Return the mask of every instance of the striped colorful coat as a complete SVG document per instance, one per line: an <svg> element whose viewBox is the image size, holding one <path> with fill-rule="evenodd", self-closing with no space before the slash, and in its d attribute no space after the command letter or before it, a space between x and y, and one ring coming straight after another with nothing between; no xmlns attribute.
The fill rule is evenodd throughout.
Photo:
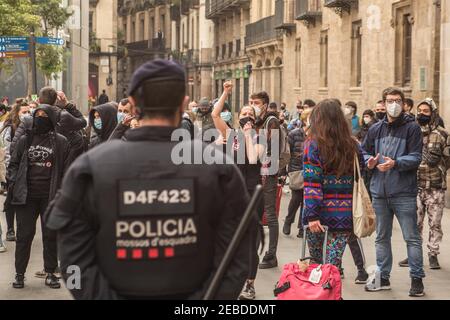
<svg viewBox="0 0 450 320"><path fill-rule="evenodd" d="M320 220L322 225L328 226L330 231L353 231L352 204L354 177L353 175L342 176L339 178L334 174L330 172L325 172L320 157L318 146L316 141L309 139L305 142L304 157L304 200L303 223L305 225L312 221ZM364 167L363 155L359 151L359 158L363 169Z"/></svg>

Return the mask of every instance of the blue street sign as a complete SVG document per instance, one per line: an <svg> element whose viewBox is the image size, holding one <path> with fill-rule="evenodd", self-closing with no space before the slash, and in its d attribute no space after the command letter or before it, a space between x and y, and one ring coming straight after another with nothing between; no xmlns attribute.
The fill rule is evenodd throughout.
<svg viewBox="0 0 450 320"><path fill-rule="evenodd" d="M29 43L29 38L27 37L0 37L0 45L13 44L22 44Z"/></svg>
<svg viewBox="0 0 450 320"><path fill-rule="evenodd" d="M64 45L65 41L64 40L60 38L42 37L36 37L36 43L46 45L57 45L61 46Z"/></svg>
<svg viewBox="0 0 450 320"><path fill-rule="evenodd" d="M28 51L29 49L29 44L27 43L24 43L20 44L5 44L7 45L0 44L0 52L13 52Z"/></svg>

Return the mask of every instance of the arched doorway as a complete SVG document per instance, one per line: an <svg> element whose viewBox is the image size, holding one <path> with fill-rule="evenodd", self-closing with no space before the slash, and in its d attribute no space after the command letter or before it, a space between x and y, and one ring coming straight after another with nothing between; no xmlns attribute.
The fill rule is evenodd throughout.
<svg viewBox="0 0 450 320"><path fill-rule="evenodd" d="M282 93L283 85L282 87L283 78L283 74L282 59L279 57L277 57L274 62L274 89L273 98L275 102L279 105L283 102L282 99Z"/></svg>
<svg viewBox="0 0 450 320"><path fill-rule="evenodd" d="M99 68L97 65L90 63L89 66L89 80L88 95L90 100L94 100L94 98L96 102L98 97L99 91L99 74L98 72Z"/></svg>

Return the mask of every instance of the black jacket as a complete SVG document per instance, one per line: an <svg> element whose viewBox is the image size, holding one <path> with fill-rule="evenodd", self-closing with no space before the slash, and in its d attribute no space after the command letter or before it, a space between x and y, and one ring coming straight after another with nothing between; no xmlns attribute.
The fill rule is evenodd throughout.
<svg viewBox="0 0 450 320"><path fill-rule="evenodd" d="M69 103L64 109L59 109L58 124L56 128L56 132L66 137L70 146L70 154L69 156L70 162L74 161L78 156L82 154L85 149L84 140L80 130L84 129L87 125L87 122L84 117L82 113L77 109L75 105Z"/></svg>
<svg viewBox="0 0 450 320"><path fill-rule="evenodd" d="M303 170L303 156L305 136L303 129L298 128L291 131L288 136L288 141L290 149L291 156L288 168L288 172L291 172Z"/></svg>
<svg viewBox="0 0 450 320"><path fill-rule="evenodd" d="M118 123L117 116L117 110L111 103L106 103L92 108L89 114L89 123L92 128L96 134L96 136L92 138L89 147L91 149L96 146L108 140L111 135L115 129ZM98 112L102 121L102 129L100 130L94 127L94 116L95 112Z"/></svg>
<svg viewBox="0 0 450 320"><path fill-rule="evenodd" d="M85 153L75 161L67 173L60 192L46 213L47 225L51 230L58 230L62 274L66 281L69 275L65 272L70 265L78 265L81 269L81 290L71 289L72 295L77 299L159 298L172 299L198 299L202 297L228 246L248 204L249 198L242 176L235 165L177 165L172 162L174 147L191 152L194 144L201 149L206 148L200 141L170 142L174 128L154 127L143 127L127 131L126 136L127 141L113 140ZM246 233L226 273L216 296L217 299L237 299L248 273L250 239ZM173 205L168 204L169 198L160 199L163 190L171 190ZM142 228L130 233L129 225ZM191 221L191 228L187 231L185 221ZM178 189L184 189L184 195L178 195ZM188 241L174 244L170 241Z"/></svg>
<svg viewBox="0 0 450 320"><path fill-rule="evenodd" d="M22 136L31 131L33 124L33 118L29 117L26 117L23 122L20 123L14 134L14 136L11 143L10 150L10 154L12 155L15 149L18 142L21 138Z"/></svg>
<svg viewBox="0 0 450 320"><path fill-rule="evenodd" d="M16 205L25 205L27 200L28 192L27 176L28 168L28 150L33 139L33 131L31 130L21 137L16 146L11 158L10 164L8 168L8 173L9 181L11 185L9 190L12 192L11 199L11 204ZM69 145L65 137L52 131L49 133L51 136L52 149L54 150L54 163L50 185L49 201L53 199L60 186L64 173L69 165ZM51 120L54 127L57 125L57 116L55 107L46 105L42 105L36 110L44 110Z"/></svg>

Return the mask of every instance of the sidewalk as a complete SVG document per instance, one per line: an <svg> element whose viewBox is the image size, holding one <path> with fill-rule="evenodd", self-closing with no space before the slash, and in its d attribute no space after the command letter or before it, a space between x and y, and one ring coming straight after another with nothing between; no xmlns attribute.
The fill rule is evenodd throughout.
<svg viewBox="0 0 450 320"><path fill-rule="evenodd" d="M41 233L39 223L32 249L32 254L28 268L26 285L25 289L19 290L10 287L14 277L14 249L15 243L7 242L8 252L0 254L0 299L30 299L37 300L46 299L50 300L71 299L69 292L64 288L56 290L46 287L43 280L34 277L34 272L43 268ZM408 269L398 267L396 263L406 257L406 248L398 224L394 224L393 238L394 266L391 279L392 291L376 293L365 293L363 285L355 285L353 281L356 276L356 270L349 250L345 253L344 260L345 278L343 282L344 300L398 300L409 299L408 294L410 283ZM279 249L278 254L279 268L267 270L258 270L256 284L257 300L274 300L273 291L284 264L294 262L299 258L301 241L296 236L295 223L292 229L292 235L287 237L280 233ZM450 231L450 210L446 210L443 221L444 237L440 259L442 270L433 271L428 269L428 259L424 250L425 270L428 277L424 280L426 295L423 299L450 299L450 241L447 235ZM363 240L367 263L368 267L375 264L375 258L374 237ZM281 208L280 229L284 221L290 197L288 194L284 194ZM6 223L3 212L0 217L4 233L6 231ZM0 196L0 203L4 202L4 198Z"/></svg>
<svg viewBox="0 0 450 320"><path fill-rule="evenodd" d="M357 274L350 251L346 250L343 264L345 276L343 283L343 298L347 300L400 300L411 299L408 295L410 287L410 281L408 268L398 268L398 262L406 258L406 245L403 240L398 223L395 219L392 242L392 247L394 262L391 278L392 291L386 291L374 293L365 292L364 285L353 284ZM444 237L439 258L442 270L429 270L426 243L424 243L424 260L426 277L424 281L426 296L418 299L443 300L450 300L450 210L446 209L443 220ZM292 226L291 236L286 236L280 232L278 251L278 268L258 271L255 287L257 294L257 299L274 299L273 290L282 270L284 264L296 262L300 256L301 240L297 238L296 221ZM375 236L367 239L363 239L363 243L367 266L375 269ZM287 211L290 195L284 192L280 212L280 231L282 227ZM428 226L424 231L424 238L428 240ZM268 231L266 227L266 238L268 243Z"/></svg>

